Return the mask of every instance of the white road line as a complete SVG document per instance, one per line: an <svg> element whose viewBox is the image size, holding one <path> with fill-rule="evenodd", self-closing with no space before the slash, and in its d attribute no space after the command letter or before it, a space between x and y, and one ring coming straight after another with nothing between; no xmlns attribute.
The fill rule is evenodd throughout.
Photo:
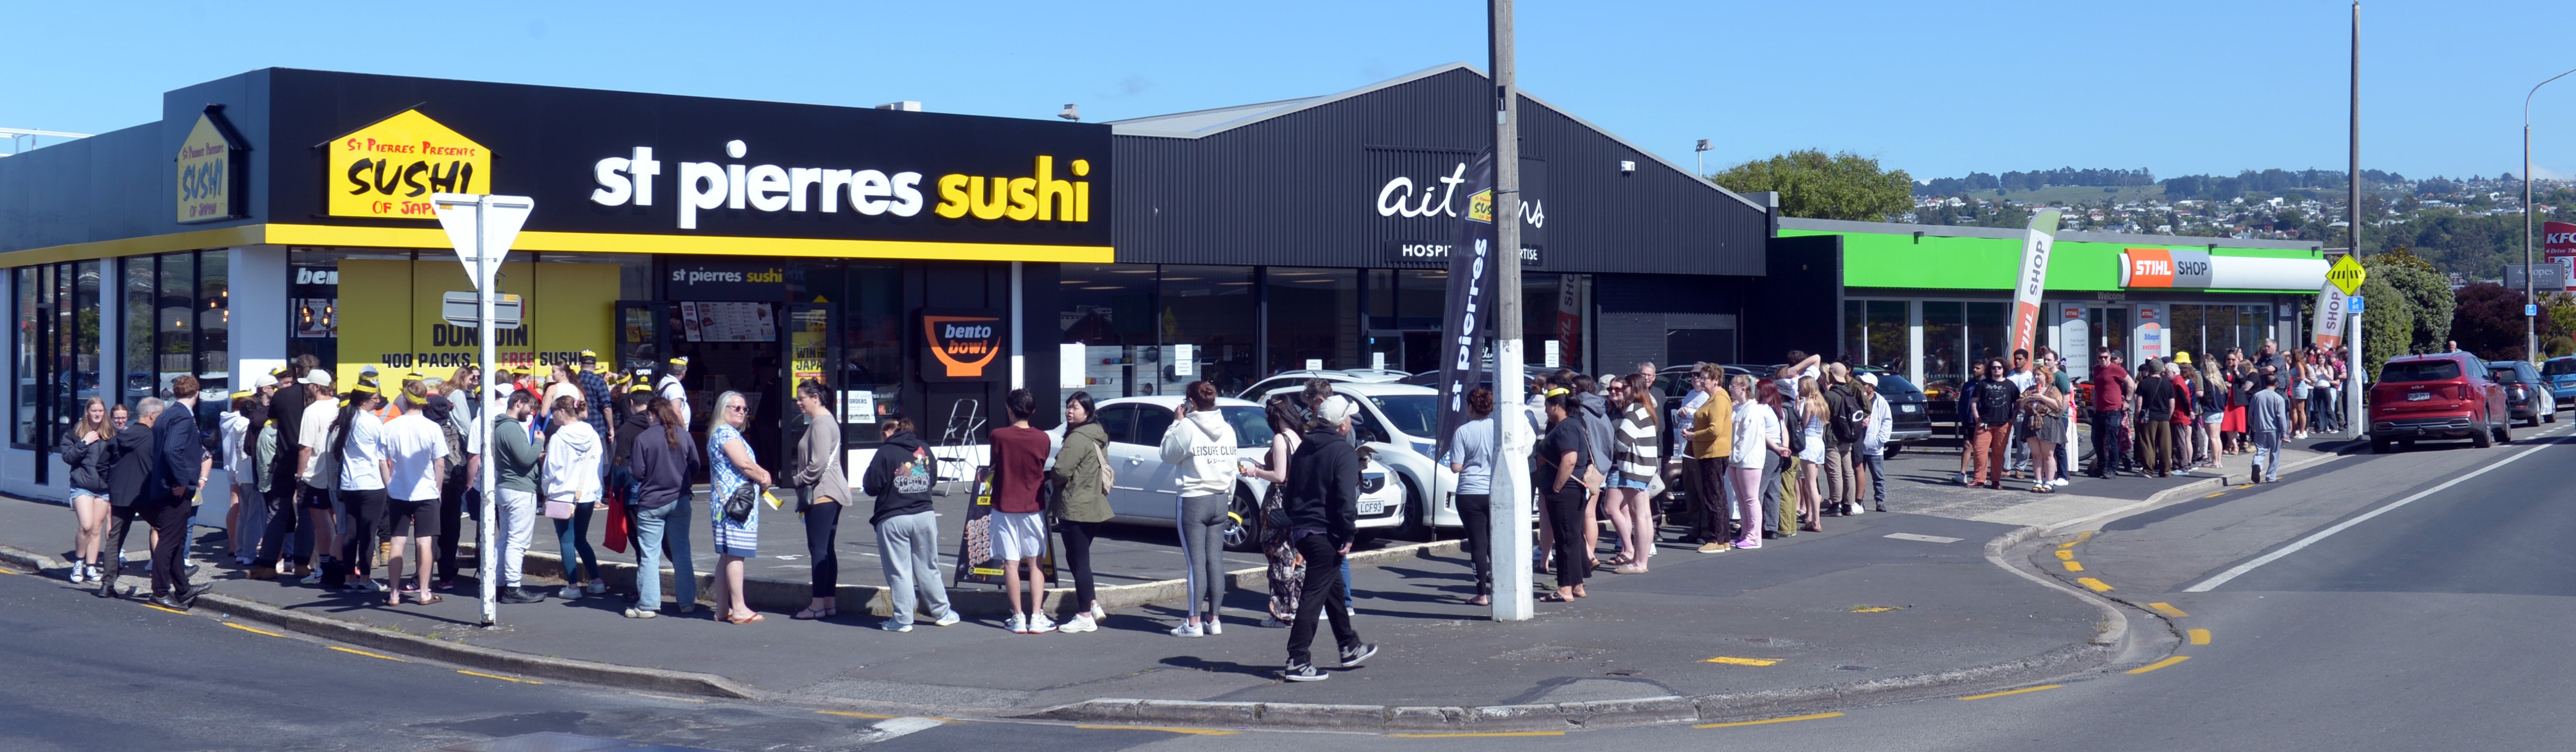
<svg viewBox="0 0 2576 752"><path fill-rule="evenodd" d="M2409 496L2304 537L2287 546L2229 569L2203 581L2186 588L2181 592L2208 592L2263 565L2276 561L2328 537L2401 507L2432 495L2555 445L2551 443L2535 446L2424 491Z"/></svg>
<svg viewBox="0 0 2576 752"><path fill-rule="evenodd" d="M872 742L878 742L941 726L943 722L936 719L921 717L903 717L881 721L873 725L874 732Z"/></svg>
<svg viewBox="0 0 2576 752"><path fill-rule="evenodd" d="M1902 540L1944 544L1959 542L1962 538L1905 533L1895 533L1883 536L1884 538Z"/></svg>

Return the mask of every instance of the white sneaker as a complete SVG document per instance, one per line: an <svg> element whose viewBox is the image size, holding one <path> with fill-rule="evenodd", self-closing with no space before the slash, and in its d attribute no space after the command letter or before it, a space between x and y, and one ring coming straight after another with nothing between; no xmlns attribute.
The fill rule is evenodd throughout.
<svg viewBox="0 0 2576 752"><path fill-rule="evenodd" d="M1866 507L1857 503L1847 503L1846 508L1847 514L1851 516L1858 516L1866 513Z"/></svg>
<svg viewBox="0 0 2576 752"><path fill-rule="evenodd" d="M1088 614L1095 622L1105 619L1107 615L1105 609L1095 602L1090 610Z"/></svg>
<svg viewBox="0 0 2576 752"><path fill-rule="evenodd" d="M2052 487L2063 488L2070 484L2070 479L2060 478L2052 481L2051 483Z"/></svg>
<svg viewBox="0 0 2576 752"><path fill-rule="evenodd" d="M1028 634L1042 634L1057 631L1059 626L1043 614L1033 614L1028 617L1026 628Z"/></svg>
<svg viewBox="0 0 2576 752"><path fill-rule="evenodd" d="M1198 625L1184 623L1173 628L1170 632L1173 636L1191 638L1204 637L1205 631Z"/></svg>
<svg viewBox="0 0 2576 752"><path fill-rule="evenodd" d="M1072 617L1057 630L1062 633L1073 634L1097 631L1096 622L1089 613L1082 613Z"/></svg>
<svg viewBox="0 0 2576 752"><path fill-rule="evenodd" d="M1007 628L1012 632L1016 634L1025 634L1029 633L1026 622L1026 616L1014 613L1008 621Z"/></svg>
<svg viewBox="0 0 2576 752"><path fill-rule="evenodd" d="M933 624L941 627L952 626L961 622L961 617L952 612L935 620Z"/></svg>
<svg viewBox="0 0 2576 752"><path fill-rule="evenodd" d="M603 581L593 580L583 590L588 594L595 595L605 594L606 589Z"/></svg>
<svg viewBox="0 0 2576 752"><path fill-rule="evenodd" d="M1203 632L1207 635L1220 635L1222 631L1221 626L1221 619L1214 614L1210 614L1203 623Z"/></svg>
<svg viewBox="0 0 2576 752"><path fill-rule="evenodd" d="M70 583L79 584L86 582L85 569L84 565L78 563L74 563L70 570L67 578Z"/></svg>
<svg viewBox="0 0 2576 752"><path fill-rule="evenodd" d="M556 594L558 598L566 600L572 600L577 599L583 595L584 591L582 587L575 585L568 585L561 588Z"/></svg>

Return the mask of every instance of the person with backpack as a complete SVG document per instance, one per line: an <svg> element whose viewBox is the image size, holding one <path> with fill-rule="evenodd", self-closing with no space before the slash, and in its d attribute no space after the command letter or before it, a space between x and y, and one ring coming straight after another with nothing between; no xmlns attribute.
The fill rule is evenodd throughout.
<svg viewBox="0 0 2576 752"><path fill-rule="evenodd" d="M1171 631L1174 636L1191 637L1221 634L1220 610L1225 588L1222 533L1239 472L1238 438L1217 407L1216 384L1203 379L1187 385L1178 417L1161 438L1161 459L1176 468L1179 489L1175 501L1181 548L1185 563L1185 582L1188 599L1186 621Z"/></svg>
<svg viewBox="0 0 2576 752"><path fill-rule="evenodd" d="M1059 536L1064 540L1064 557L1075 583L1075 614L1059 627L1060 632L1071 634L1097 631L1097 621L1107 616L1097 601L1095 578L1091 560L1091 544L1103 525L1113 516L1107 500L1112 478L1105 454L1108 442L1107 430L1099 423L1093 398L1087 391L1076 391L1066 400L1063 444L1049 473L1059 488L1053 502Z"/></svg>
<svg viewBox="0 0 2576 752"><path fill-rule="evenodd" d="M1302 443L1291 459L1287 510L1291 540L1308 564L1297 613L1290 630L1283 678L1291 682L1319 681L1329 677L1314 667L1310 651L1319 615L1331 623L1342 669L1356 668L1379 649L1361 639L1351 622L1348 602L1341 596L1341 565L1354 539L1361 461L1349 438L1352 417L1361 409L1346 396L1335 395L1316 402ZM1551 398L1550 409L1554 416L1563 416L1566 404L1562 396ZM1566 496L1579 503L1583 490L1578 486ZM1582 536L1559 535L1560 547ZM1560 526L1572 517L1570 513L1558 516Z"/></svg>
<svg viewBox="0 0 2576 752"><path fill-rule="evenodd" d="M862 492L875 499L870 523L875 526L882 572L887 584L889 614L879 628L889 632L910 632L919 616L927 612L935 626L952 626L962 619L952 610L937 564L939 534L931 496L936 477L933 458L907 418L897 414L884 419L883 442L861 479Z"/></svg>
<svg viewBox="0 0 2576 752"><path fill-rule="evenodd" d="M1835 363L1826 367L1827 378L1832 383L1823 390L1828 410L1825 473L1827 486L1825 511L1835 515L1856 515L1866 511L1861 503L1860 478L1857 470L1856 451L1866 429L1868 403L1859 396L1857 385L1847 364Z"/></svg>

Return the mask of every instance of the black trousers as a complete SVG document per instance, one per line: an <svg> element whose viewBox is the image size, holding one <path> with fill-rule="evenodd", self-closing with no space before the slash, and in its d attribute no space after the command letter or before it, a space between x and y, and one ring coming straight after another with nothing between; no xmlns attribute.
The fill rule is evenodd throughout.
<svg viewBox="0 0 2576 752"><path fill-rule="evenodd" d="M273 482L271 490L263 494L263 502L267 511L267 519L254 558L254 567L275 567L292 544L294 534L301 523L302 510L295 505L294 495L299 485L287 483L285 489L278 489Z"/></svg>
<svg viewBox="0 0 2576 752"><path fill-rule="evenodd" d="M466 529L463 520L469 515L477 521L481 518L481 503L479 494L469 490L470 480L460 467L451 471L442 486L442 502L440 534L435 538L434 550L435 576L443 580L453 580L458 574L457 554L460 540ZM475 534L480 535L478 526Z"/></svg>
<svg viewBox="0 0 2576 752"><path fill-rule="evenodd" d="M1585 545L1584 532L1589 521L1583 515L1587 492L1579 483L1568 482L1562 490L1546 493L1544 498L1549 510L1549 520L1555 541L1557 587L1567 588L1583 584L1594 552Z"/></svg>
<svg viewBox="0 0 2576 752"><path fill-rule="evenodd" d="M152 591L155 596L165 596L184 591L188 585L185 563L185 554L195 507L183 499L169 502L141 503L119 511L113 542L121 549L125 532L131 519L140 519L146 522L158 536L151 548L152 574Z"/></svg>
<svg viewBox="0 0 2576 752"><path fill-rule="evenodd" d="M808 506L803 521L811 565L812 597L819 598L834 597L837 591L838 559L835 543L841 514L845 505L838 502L827 502Z"/></svg>
<svg viewBox="0 0 2576 752"><path fill-rule="evenodd" d="M1718 542L1728 540L1730 536L1728 517L1735 500L1726 495L1725 485L1728 457L1721 457L1688 460L1693 464L1700 485L1690 493L1701 509L1701 526L1698 530L1703 542ZM1753 525L1755 521L1747 521L1746 525Z"/></svg>
<svg viewBox="0 0 2576 752"><path fill-rule="evenodd" d="M1306 565L1296 617L1290 628L1288 647L1288 665L1295 666L1312 664L1311 648L1319 614L1330 620L1337 647L1348 650L1362 643L1351 622L1348 604L1340 597L1342 590L1341 577L1342 555L1328 534L1306 534L1293 543Z"/></svg>
<svg viewBox="0 0 2576 752"><path fill-rule="evenodd" d="M1475 581L1475 595L1488 596L1492 594L1493 567L1491 533L1492 506L1490 494L1462 494L1456 495L1456 509L1466 537L1465 545L1470 557Z"/></svg>
<svg viewBox="0 0 2576 752"><path fill-rule="evenodd" d="M362 580L370 577L377 546L384 533L383 526L387 503L387 492L383 489L357 491L343 490L338 495L342 513L347 521L349 536L342 542L339 560L335 569L340 578L335 579L326 574L325 586L344 585L352 575Z"/></svg>
<svg viewBox="0 0 2576 752"><path fill-rule="evenodd" d="M2129 464L2125 455L2120 451L2119 434L2124 423L2125 410L2096 410L2092 416L2092 439L2095 464L2092 473L2106 477Z"/></svg>
<svg viewBox="0 0 2576 752"><path fill-rule="evenodd" d="M126 537L133 523L141 520L147 527L157 523L156 510L153 505L140 505L112 506L102 534L100 560L106 584L112 586L122 569L118 556L124 551Z"/></svg>
<svg viewBox="0 0 2576 752"><path fill-rule="evenodd" d="M1065 520L1059 523L1058 530L1064 545L1061 553L1072 575L1076 590L1075 613L1084 613L1096 600L1096 582L1091 559L1091 545L1102 523Z"/></svg>

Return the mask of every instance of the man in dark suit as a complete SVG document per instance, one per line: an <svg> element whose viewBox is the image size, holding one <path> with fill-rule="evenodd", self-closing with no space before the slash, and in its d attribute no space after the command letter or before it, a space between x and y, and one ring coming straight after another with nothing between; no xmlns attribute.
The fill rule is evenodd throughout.
<svg viewBox="0 0 2576 752"><path fill-rule="evenodd" d="M189 585L186 556L197 494L210 469L210 460L195 418L199 385L194 375L182 375L175 378L171 388L173 398L153 426L154 442L152 479L144 492L158 496L154 519L153 576L153 605L185 611L211 584Z"/></svg>
<svg viewBox="0 0 2576 752"><path fill-rule="evenodd" d="M133 419L110 440L107 449L109 497L112 515L104 535L102 550L113 553L123 551L125 537L134 521L155 519L158 494L147 493L154 467L155 444L152 425L164 410L159 398L145 398L135 409ZM110 565L96 592L99 597L117 596L116 585L122 566Z"/></svg>

